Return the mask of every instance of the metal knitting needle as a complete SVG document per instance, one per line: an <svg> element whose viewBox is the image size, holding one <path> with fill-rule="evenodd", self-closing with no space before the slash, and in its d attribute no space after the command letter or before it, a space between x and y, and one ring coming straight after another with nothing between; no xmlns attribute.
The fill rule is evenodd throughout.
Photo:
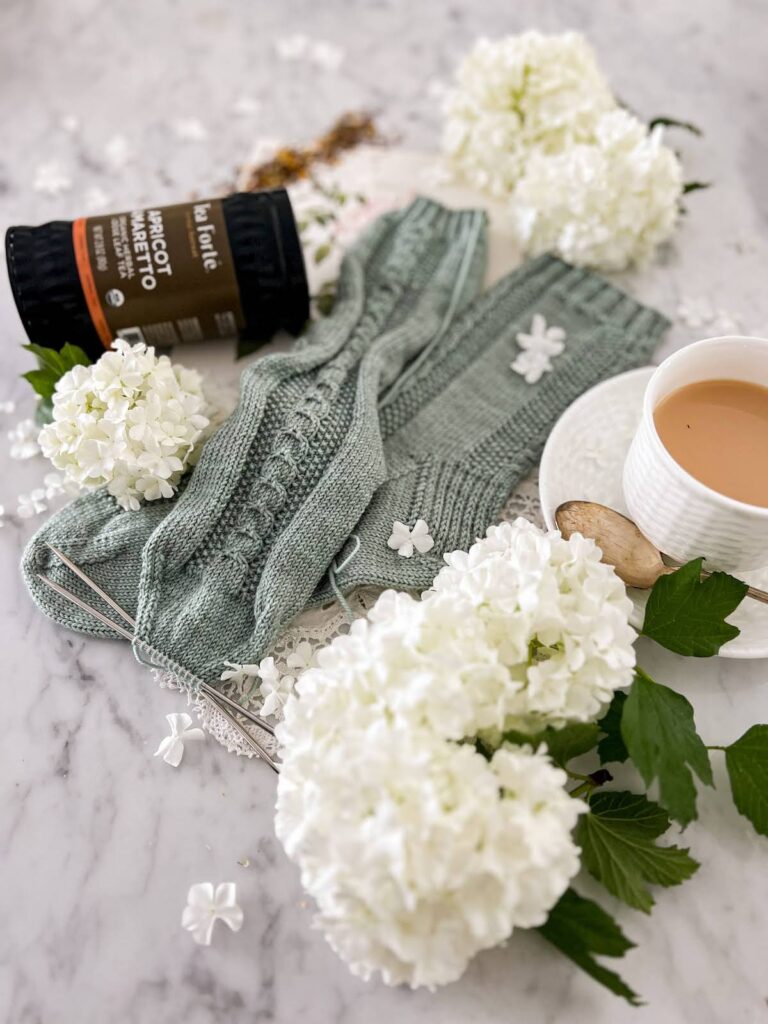
<svg viewBox="0 0 768 1024"><path fill-rule="evenodd" d="M58 594L73 604L90 614L103 624L129 641L133 643L134 635L120 625L116 623L101 612L88 604L80 598L44 574L38 573L38 578Z"/></svg>
<svg viewBox="0 0 768 1024"><path fill-rule="evenodd" d="M249 733L241 725L220 701L230 705L239 713L270 734L274 736L274 729L272 725L207 684L201 681L201 688L207 701L219 711L252 749L275 771L279 771L278 765L266 749ZM39 578L58 594L67 600L88 613L118 634L133 643L135 639L131 633L73 593L43 574L38 574ZM78 575L87 585L91 583L86 575L79 571Z"/></svg>
<svg viewBox="0 0 768 1024"><path fill-rule="evenodd" d="M256 752L258 756L268 764L275 772L279 774L280 766L267 751L237 720L234 716L229 714L224 707L219 704L214 698L206 694L205 699L220 713L226 718L229 723L237 732L248 746Z"/></svg>
<svg viewBox="0 0 768 1024"><path fill-rule="evenodd" d="M47 547L83 582L98 595L131 626L135 628L136 620L125 610L75 563L58 548L46 541ZM274 727L259 715L245 708L236 701L201 680L200 687L216 700L224 703L274 737ZM126 639L136 643L135 637L90 605L81 602L80 607L89 612L100 621L117 632ZM78 603L76 596L46 576L39 574L46 583L59 594L74 603Z"/></svg>
<svg viewBox="0 0 768 1024"><path fill-rule="evenodd" d="M93 580L84 573L82 569L58 548L46 541L46 545L62 563L66 566L92 590L125 621L132 627L136 626L136 620L130 615Z"/></svg>

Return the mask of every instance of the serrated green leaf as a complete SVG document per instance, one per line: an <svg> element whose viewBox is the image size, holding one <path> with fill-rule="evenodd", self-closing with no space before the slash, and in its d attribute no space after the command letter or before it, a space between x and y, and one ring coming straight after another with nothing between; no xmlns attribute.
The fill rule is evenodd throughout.
<svg viewBox="0 0 768 1024"><path fill-rule="evenodd" d="M768 836L768 725L760 724L753 726L741 737L725 749L725 756L734 802L739 812L749 820L760 835Z"/></svg>
<svg viewBox="0 0 768 1024"><path fill-rule="evenodd" d="M629 755L621 734L621 721L624 705L628 696L622 691L616 691L607 712L597 724L599 728L605 735L598 743L597 750L601 765L611 762L625 762Z"/></svg>
<svg viewBox="0 0 768 1024"><path fill-rule="evenodd" d="M605 967L595 959L596 955L620 958L635 945L628 940L611 916L597 904L580 896L572 889L568 889L550 913L547 922L537 930L543 937L595 980L634 1006L641 1005L638 996L615 972Z"/></svg>
<svg viewBox="0 0 768 1024"><path fill-rule="evenodd" d="M562 768L571 760L591 750L596 746L599 735L597 723L571 723L560 729L549 727L535 734L527 734L515 731L504 733L504 740L517 744L530 744L536 749L542 744L546 745L551 759Z"/></svg>
<svg viewBox="0 0 768 1024"><path fill-rule="evenodd" d="M669 117L662 116L652 119L649 123L649 129L653 129L655 126L660 125L664 127L670 127L683 129L697 136L702 136L703 132L700 128L691 122L684 121Z"/></svg>
<svg viewBox="0 0 768 1024"><path fill-rule="evenodd" d="M27 371L21 376L29 382L35 392L44 400L50 400L54 393L56 384L59 378L54 372L46 368Z"/></svg>
<svg viewBox="0 0 768 1024"><path fill-rule="evenodd" d="M35 356L41 369L47 368L54 372L58 378L64 371L64 366L58 351L38 345L34 343L30 343L21 347Z"/></svg>
<svg viewBox="0 0 768 1024"><path fill-rule="evenodd" d="M684 696L653 680L639 668L624 706L621 722L621 734L631 758L648 787L658 777L660 801L674 819L685 825L696 817L696 792L692 771L707 785L713 785L711 766L707 749L696 731L692 706Z"/></svg>
<svg viewBox="0 0 768 1024"><path fill-rule="evenodd" d="M691 876L700 865L689 856L687 849L657 846L655 840L669 828L669 818L663 809L643 796L625 792L605 792L592 795L589 813L581 817L574 837L581 848L583 866L616 897L636 909L649 913L654 901L646 882L666 887L679 884Z"/></svg>
<svg viewBox="0 0 768 1024"><path fill-rule="evenodd" d="M59 353L60 358L67 371L76 365L82 365L87 366L92 364L92 361L84 350L78 346L70 343L65 343Z"/></svg>
<svg viewBox="0 0 768 1024"><path fill-rule="evenodd" d="M660 577L654 585L647 603L642 633L673 652L696 657L708 657L716 655L723 644L739 635L739 628L724 621L738 606L745 596L748 589L746 584L722 572L716 572L704 580L700 579L703 559L698 557L673 573Z"/></svg>

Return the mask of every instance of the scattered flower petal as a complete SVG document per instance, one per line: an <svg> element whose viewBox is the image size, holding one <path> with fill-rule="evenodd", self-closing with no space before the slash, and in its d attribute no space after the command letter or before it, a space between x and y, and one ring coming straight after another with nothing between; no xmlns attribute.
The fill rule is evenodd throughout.
<svg viewBox="0 0 768 1024"><path fill-rule="evenodd" d="M14 400L8 400L0 402L0 413L5 414L12 414L15 410L16 406Z"/></svg>
<svg viewBox="0 0 768 1024"><path fill-rule="evenodd" d="M18 496L17 514L22 518L30 518L47 510L46 493L44 489L38 488L27 494L22 494Z"/></svg>
<svg viewBox="0 0 768 1024"><path fill-rule="evenodd" d="M59 160L52 160L38 166L36 170L33 185L34 190L52 197L54 197L72 188L72 181L70 176Z"/></svg>
<svg viewBox="0 0 768 1024"><path fill-rule="evenodd" d="M94 213L105 209L112 202L106 192L98 186L93 186L86 189L84 196L84 207L86 212Z"/></svg>
<svg viewBox="0 0 768 1024"><path fill-rule="evenodd" d="M203 123L198 118L182 118L177 120L173 124L173 131L177 138L183 141L198 142L205 141L208 137L208 132Z"/></svg>
<svg viewBox="0 0 768 1024"><path fill-rule="evenodd" d="M314 665L316 661L315 650L311 644L307 641L299 641L286 659L286 663L289 668L296 670L299 674Z"/></svg>
<svg viewBox="0 0 768 1024"><path fill-rule="evenodd" d="M413 556L414 552L427 553L434 545L434 539L430 536L428 524L422 519L418 519L412 529L402 522L394 521L392 533L387 542L389 547L397 551L398 555L409 558Z"/></svg>
<svg viewBox="0 0 768 1024"><path fill-rule="evenodd" d="M281 675L273 657L267 657L260 662L257 673L261 681L259 690L263 699L262 714L266 716L280 715L289 696L293 693L295 678L290 675Z"/></svg>
<svg viewBox="0 0 768 1024"><path fill-rule="evenodd" d="M253 97L244 95L236 99L232 106L232 110L235 115L241 117L249 117L254 115L260 110L261 104Z"/></svg>
<svg viewBox="0 0 768 1024"><path fill-rule="evenodd" d="M80 121L78 117L74 115L66 115L61 118L60 124L62 129L69 134L76 134L80 129Z"/></svg>
<svg viewBox="0 0 768 1024"><path fill-rule="evenodd" d="M309 37L303 34L298 33L290 36L279 38L275 43L275 49L277 54L280 59L288 61L294 61L299 60L307 55L310 45L310 41Z"/></svg>
<svg viewBox="0 0 768 1024"><path fill-rule="evenodd" d="M117 171L121 170L131 161L133 154L127 139L122 134L118 134L111 137L106 143L104 147L104 155L111 169Z"/></svg>
<svg viewBox="0 0 768 1024"><path fill-rule="evenodd" d="M7 435L8 439L11 443L9 453L11 458L15 460L25 460L40 454L40 448L38 441L40 429L32 419L26 419L19 422Z"/></svg>
<svg viewBox="0 0 768 1024"><path fill-rule="evenodd" d="M188 893L187 904L183 911L181 923L183 928L191 933L195 942L202 945L210 945L216 920L221 920L233 931L239 931L243 922L243 912L236 901L236 884L231 882L219 884L214 891L213 883L203 882L191 886Z"/></svg>
<svg viewBox="0 0 768 1024"><path fill-rule="evenodd" d="M204 735L202 728L192 727L192 717L186 713L173 713L166 715L171 731L170 735L162 740L154 756L162 756L165 762L175 768L179 765L183 757L185 741L203 739Z"/></svg>
<svg viewBox="0 0 768 1024"><path fill-rule="evenodd" d="M318 67L326 71L337 71L344 59L344 50L340 47L332 43L325 41L316 41L310 46L309 56L310 60Z"/></svg>
<svg viewBox="0 0 768 1024"><path fill-rule="evenodd" d="M561 327L547 327L545 318L537 313L533 317L530 333L519 332L515 337L522 350L511 365L513 370L523 376L528 384L536 383L544 373L552 370L551 357L563 352L566 333Z"/></svg>

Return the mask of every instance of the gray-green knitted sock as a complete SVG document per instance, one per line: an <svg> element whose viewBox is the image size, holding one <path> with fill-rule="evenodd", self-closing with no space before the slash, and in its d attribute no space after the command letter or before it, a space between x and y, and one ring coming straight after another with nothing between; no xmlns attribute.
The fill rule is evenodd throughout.
<svg viewBox="0 0 768 1024"><path fill-rule="evenodd" d="M375 335L381 318L394 322L402 310L401 296L395 294L390 267L393 259L400 261L406 236L415 253L428 243L430 218L440 220L441 212L435 205L418 200L410 209L381 217L352 249L343 266L339 300L332 315L315 326L290 353L266 357L244 372L243 402L238 413L242 426L256 442L249 449L242 437L243 451L254 471L269 451L270 438L281 426L283 413L305 394L322 367L349 345L353 337L362 350ZM97 598L53 556L45 544L52 543L67 553L132 615L137 614L142 552L146 541L174 507L176 502L157 501L145 504L138 512L124 512L104 490L79 498L51 518L30 541L21 564L30 591L44 613L67 627L94 635L112 636L111 631L45 586L36 575L42 572L110 614ZM478 290L478 266L482 263L483 231L479 219L455 214L449 219L454 231L465 230L470 220L478 225L480 242L466 268L464 288L456 288L455 299L457 308ZM449 319L453 311L445 308Z"/></svg>
<svg viewBox="0 0 768 1024"><path fill-rule="evenodd" d="M391 388L382 400L380 414L388 476L354 530L355 540L339 552L335 583L345 594L362 585L421 590L428 588L441 565L443 552L467 548L494 521L511 491L537 461L550 430L563 410L582 392L604 378L646 362L669 323L663 316L645 307L595 275L546 255L511 273L472 305ZM519 351L516 334L529 331L536 313L567 332L563 351L552 358L552 369L531 385L510 368ZM395 520L413 526L417 519L425 519L435 543L431 551L405 558L387 545ZM334 596L327 578L311 602L317 604Z"/></svg>
<svg viewBox="0 0 768 1024"><path fill-rule="evenodd" d="M207 680L218 678L224 660L252 662L265 655L286 625L305 605L333 557L386 477L377 408L380 393L424 347L448 327L456 312L479 292L485 260L485 215L478 212L452 212L425 200L417 200L402 218L392 247L383 255L380 271L382 286L365 306L345 344L316 371L271 394L260 429L251 429L251 409L263 400L259 375L244 382L239 409L208 443L186 490L144 547L136 636L164 657ZM357 269L354 261L347 263L340 296L344 302Z"/></svg>

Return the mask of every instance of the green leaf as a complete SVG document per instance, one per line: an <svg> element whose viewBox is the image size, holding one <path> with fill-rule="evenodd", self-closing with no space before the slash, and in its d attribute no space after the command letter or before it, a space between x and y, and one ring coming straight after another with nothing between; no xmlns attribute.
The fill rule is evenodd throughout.
<svg viewBox="0 0 768 1024"><path fill-rule="evenodd" d="M38 369L32 370L22 374L23 378L29 382L35 391L45 403L50 403L57 383L61 376L76 365L90 365L91 361L87 354L77 346L67 343L58 351L31 343L22 347L33 354L38 362Z"/></svg>
<svg viewBox="0 0 768 1024"><path fill-rule="evenodd" d="M713 187L711 182L690 181L683 184L682 190L682 194L688 194L695 191L703 190Z"/></svg>
<svg viewBox="0 0 768 1024"><path fill-rule="evenodd" d="M624 705L628 696L622 691L616 691L607 712L597 724L600 730L606 734L598 743L597 750L601 764L626 761L629 755L621 733L621 721Z"/></svg>
<svg viewBox="0 0 768 1024"><path fill-rule="evenodd" d="M696 792L692 771L707 785L713 785L711 766L707 750L695 728L692 706L684 696L654 681L639 668L624 706L621 722L621 734L631 758L648 787L658 777L660 801L674 819L685 825L697 817Z"/></svg>
<svg viewBox="0 0 768 1024"><path fill-rule="evenodd" d="M759 724L753 726L741 737L725 749L726 765L729 775L734 802L739 812L749 820L760 835L768 836L768 725Z"/></svg>
<svg viewBox="0 0 768 1024"><path fill-rule="evenodd" d="M691 876L700 865L688 855L688 849L657 846L654 840L669 829L670 821L664 810L641 795L624 792L605 792L592 795L589 813L581 817L575 833L576 842L581 846L583 866L616 897L632 907L648 913L655 902L645 882L667 887L679 884Z"/></svg>
<svg viewBox="0 0 768 1024"><path fill-rule="evenodd" d="M537 930L543 937L594 979L615 994L621 996L634 1006L641 1005L638 996L616 973L600 964L594 957L598 955L620 958L635 944L628 940L611 916L594 902L580 896L569 888L550 913L547 922Z"/></svg>
<svg viewBox="0 0 768 1024"><path fill-rule="evenodd" d="M596 723L571 723L560 729L549 727L535 734L529 734L513 731L504 734L504 740L517 744L531 744L536 750L542 743L547 746L550 757L557 765L564 767L570 760L591 750L596 746L600 734Z"/></svg>
<svg viewBox="0 0 768 1024"><path fill-rule="evenodd" d="M64 365L58 351L38 345L33 342L22 347L24 351L28 351L36 357L40 368L47 368L56 373L57 379L64 371Z"/></svg>
<svg viewBox="0 0 768 1024"><path fill-rule="evenodd" d="M704 580L700 579L703 559L698 557L673 573L660 577L654 585L647 603L642 633L673 652L696 657L708 657L716 655L723 644L739 635L739 628L724 621L739 605L749 589L746 584L722 572L716 572Z"/></svg>
<svg viewBox="0 0 768 1024"><path fill-rule="evenodd" d="M684 121L669 117L660 116L652 119L649 123L649 129L653 129L654 127L659 125L665 127L679 128L687 131L697 136L703 136L703 131L697 126L690 122Z"/></svg>
<svg viewBox="0 0 768 1024"><path fill-rule="evenodd" d="M60 358L64 364L67 370L77 365L82 365L87 366L92 364L92 361L85 351L80 347L70 343L65 343L59 353Z"/></svg>
<svg viewBox="0 0 768 1024"><path fill-rule="evenodd" d="M52 370L46 369L35 369L22 374L23 379L27 380L31 385L36 394L45 400L50 400L54 393L56 384L59 378Z"/></svg>

